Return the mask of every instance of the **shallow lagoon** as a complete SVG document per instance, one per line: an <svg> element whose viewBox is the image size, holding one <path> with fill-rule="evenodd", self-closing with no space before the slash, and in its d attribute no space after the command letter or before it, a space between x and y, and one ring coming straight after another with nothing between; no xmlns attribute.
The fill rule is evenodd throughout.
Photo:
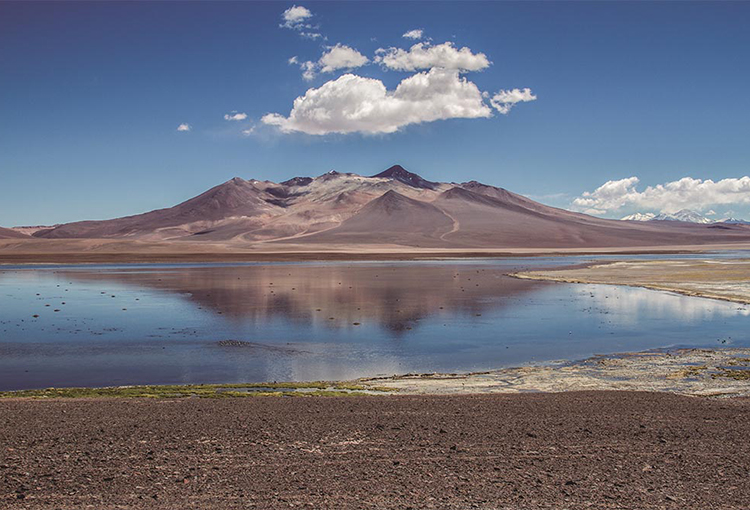
<svg viewBox="0 0 750 510"><path fill-rule="evenodd" d="M402 262L75 266L6 266L0 270L0 390L57 386L328 380L419 372L477 371L556 359L579 359L595 354L681 346L750 346L750 308L733 303L627 287L549 283L510 278L507 273L524 269L562 266L623 257L605 256ZM711 257L745 257L749 254L733 252ZM659 256L626 257L653 259Z"/></svg>

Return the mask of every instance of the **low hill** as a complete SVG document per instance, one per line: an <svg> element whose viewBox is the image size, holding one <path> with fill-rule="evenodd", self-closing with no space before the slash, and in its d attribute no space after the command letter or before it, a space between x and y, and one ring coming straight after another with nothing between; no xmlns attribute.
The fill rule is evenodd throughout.
<svg viewBox="0 0 750 510"><path fill-rule="evenodd" d="M28 238L29 236L20 232L7 228L0 227L0 239Z"/></svg>

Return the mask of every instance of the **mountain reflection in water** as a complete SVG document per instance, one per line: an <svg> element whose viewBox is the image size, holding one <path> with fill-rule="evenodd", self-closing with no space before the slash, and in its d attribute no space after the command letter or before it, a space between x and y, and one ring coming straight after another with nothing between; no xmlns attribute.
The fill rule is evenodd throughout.
<svg viewBox="0 0 750 510"><path fill-rule="evenodd" d="M97 271L58 271L61 277L70 281L125 284L137 288L148 288L182 295L200 307L212 310L236 321L266 322L279 317L300 325L325 325L338 328L373 322L393 332L403 332L417 327L420 320L433 316L456 314L476 316L489 308L494 309L516 303L519 297L547 284L541 282L521 280L507 276L505 268L469 267L438 265L387 266L383 265L326 265L318 266L296 265L270 265L266 266L200 267L165 269L125 269Z"/></svg>

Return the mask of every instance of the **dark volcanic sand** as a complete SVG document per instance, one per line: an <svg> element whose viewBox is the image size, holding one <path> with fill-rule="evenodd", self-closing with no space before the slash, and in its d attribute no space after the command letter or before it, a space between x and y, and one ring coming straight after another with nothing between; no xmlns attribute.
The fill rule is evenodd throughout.
<svg viewBox="0 0 750 510"><path fill-rule="evenodd" d="M750 508L750 399L708 400L664 394L621 392L584 392L580 393L420 397L191 399L170 401L136 400L0 401L0 508L198 508L202 509L259 508L485 508L501 509L656 508Z"/></svg>

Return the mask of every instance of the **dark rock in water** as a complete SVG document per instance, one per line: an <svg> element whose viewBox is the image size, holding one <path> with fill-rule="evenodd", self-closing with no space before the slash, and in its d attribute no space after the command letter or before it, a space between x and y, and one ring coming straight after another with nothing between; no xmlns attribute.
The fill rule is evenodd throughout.
<svg viewBox="0 0 750 510"><path fill-rule="evenodd" d="M215 343L221 347L229 347L249 349L257 349L280 353L293 354L304 353L308 352L288 347L278 346L254 342L243 341L239 340L227 339L229 340L222 340Z"/></svg>

